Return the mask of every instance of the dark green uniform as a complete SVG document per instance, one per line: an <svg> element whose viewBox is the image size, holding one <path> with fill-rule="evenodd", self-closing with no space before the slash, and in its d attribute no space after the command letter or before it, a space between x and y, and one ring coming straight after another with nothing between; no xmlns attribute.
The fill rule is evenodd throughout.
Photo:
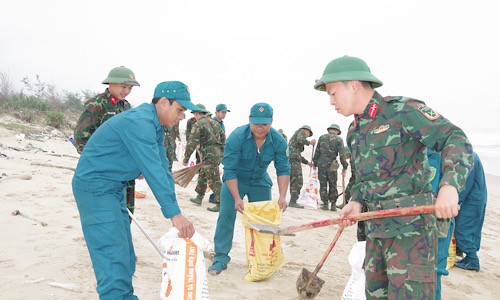
<svg viewBox="0 0 500 300"><path fill-rule="evenodd" d="M352 200L365 205L369 211L434 203L430 181L431 173L427 157L426 147L441 153L443 161L443 177L440 184L453 186L461 191L473 163L472 156L472 147L463 131L418 100L404 97L383 97L376 92L363 113L355 116L354 135L350 146L356 169L356 181L352 189ZM365 268L367 298L388 299L431 299L435 298L437 239L436 218L434 214L390 218L366 221L366 232L367 236Z"/></svg>
<svg viewBox="0 0 500 300"><path fill-rule="evenodd" d="M295 203L299 197L301 189L303 185L303 179L301 163L306 164L310 162L301 155L304 150L304 145L310 145L310 141L307 138L304 128L299 128L293 135L290 139L289 143L289 147L290 175L290 203Z"/></svg>
<svg viewBox="0 0 500 300"><path fill-rule="evenodd" d="M119 101L106 89L104 93L98 95L84 103L84 111L77 122L74 132L74 138L77 151L81 154L85 145L96 130L100 126L108 119L118 114L131 108L130 104L127 100ZM127 189L127 206L132 213L134 211L135 199L135 180L130 180Z"/></svg>
<svg viewBox="0 0 500 300"><path fill-rule="evenodd" d="M336 211L336 201L338 197L337 182L337 171L339 164L337 160L338 155L344 171L347 170L348 165L346 161L343 141L341 137L331 131L325 134L320 136L317 145L312 161L318 169L318 178L320 185L320 196L323 203L323 208L328 209L329 203L331 203L331 209Z"/></svg>
<svg viewBox="0 0 500 300"><path fill-rule="evenodd" d="M221 181L219 171L219 166L222 160L225 140L225 136L224 132L219 124L206 115L198 120L193 126L191 134L187 143L183 162L187 163L193 151L195 151L197 145L200 145L200 151L203 163L203 165L199 173L197 185L195 189L200 200L203 198L207 188L207 183L214 193L214 199L215 203L219 203L220 199Z"/></svg>

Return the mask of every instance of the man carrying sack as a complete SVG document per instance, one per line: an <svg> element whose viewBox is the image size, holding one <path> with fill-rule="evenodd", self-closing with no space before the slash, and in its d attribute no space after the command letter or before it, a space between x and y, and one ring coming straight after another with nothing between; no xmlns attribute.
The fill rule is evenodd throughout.
<svg viewBox="0 0 500 300"><path fill-rule="evenodd" d="M214 248L215 252L214 261L207 272L212 275L217 275L226 269L230 259L229 255L232 245L236 215L237 211L243 214L244 208L244 203L242 199L247 196L249 202L267 201L272 199L272 181L267 171L270 163L274 161L276 172L279 192L278 205L282 212L287 209L286 195L289 183L290 167L286 153L287 143L278 131L271 127L273 118L273 109L268 103L257 103L250 109L249 124L236 128L227 139L222 163L224 164L223 183L221 193L221 204L214 237Z"/></svg>

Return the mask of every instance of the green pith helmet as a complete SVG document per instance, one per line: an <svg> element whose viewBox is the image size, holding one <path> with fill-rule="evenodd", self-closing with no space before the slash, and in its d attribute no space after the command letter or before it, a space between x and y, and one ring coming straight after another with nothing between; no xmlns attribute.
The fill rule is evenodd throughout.
<svg viewBox="0 0 500 300"><path fill-rule="evenodd" d="M316 80L314 87L318 91L326 91L325 84L331 82L355 80L371 82L372 88L377 88L383 85L383 82L374 76L371 72L367 64L360 58L348 56L342 56L344 57L337 58L331 61L326 67L320 80Z"/></svg>
<svg viewBox="0 0 500 300"><path fill-rule="evenodd" d="M333 129L338 130L339 133L338 133L340 136L341 132L339 125L335 124L331 124L327 129L327 130L329 129Z"/></svg>
<svg viewBox="0 0 500 300"><path fill-rule="evenodd" d="M208 114L210 113L203 104L199 103L201 104L196 104L196 105L200 110L196 112L199 113L203 113Z"/></svg>
<svg viewBox="0 0 500 300"><path fill-rule="evenodd" d="M121 84L125 84L135 86L140 86L140 84L136 81L135 76L132 70L123 66L113 68L109 73L107 78L101 82L103 83L101 84L108 84L112 83Z"/></svg>
<svg viewBox="0 0 500 300"><path fill-rule="evenodd" d="M311 137L313 134L313 132L310 126L308 125L304 125L299 129L306 129L310 131L311 133Z"/></svg>

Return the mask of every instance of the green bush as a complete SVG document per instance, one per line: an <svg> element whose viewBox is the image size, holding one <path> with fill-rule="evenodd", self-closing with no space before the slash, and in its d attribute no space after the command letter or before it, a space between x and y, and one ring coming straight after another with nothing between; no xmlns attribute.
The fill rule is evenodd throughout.
<svg viewBox="0 0 500 300"><path fill-rule="evenodd" d="M47 123L48 125L59 129L60 128L66 123L65 116L63 113L59 112L49 111L46 116Z"/></svg>

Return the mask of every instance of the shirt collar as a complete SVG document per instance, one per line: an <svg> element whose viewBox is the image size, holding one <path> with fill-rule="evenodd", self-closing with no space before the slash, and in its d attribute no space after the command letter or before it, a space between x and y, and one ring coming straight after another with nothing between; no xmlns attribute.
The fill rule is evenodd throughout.
<svg viewBox="0 0 500 300"><path fill-rule="evenodd" d="M374 95L372 97L365 108L364 112L362 114L358 115L358 119L363 118L368 118L375 119L377 115L379 107L379 105L382 99L382 97L379 93L375 91ZM355 114L355 118L356 120L356 116Z"/></svg>

